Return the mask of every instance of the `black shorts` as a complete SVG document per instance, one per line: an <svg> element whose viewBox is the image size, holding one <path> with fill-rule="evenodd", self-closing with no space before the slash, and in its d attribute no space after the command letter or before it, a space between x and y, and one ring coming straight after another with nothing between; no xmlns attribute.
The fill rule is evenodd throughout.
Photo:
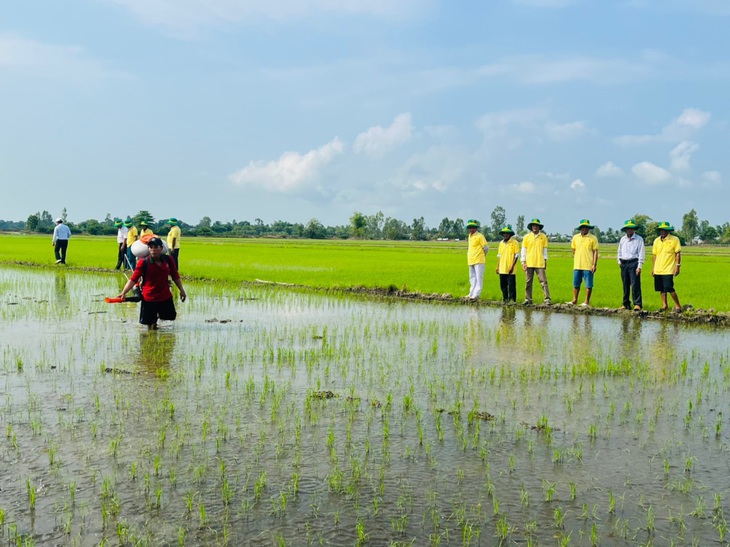
<svg viewBox="0 0 730 547"><path fill-rule="evenodd" d="M151 302L143 300L141 302L140 315L139 323L146 325L151 325L156 323L158 319L167 320L176 320L176 311L173 300L174 299L170 298L161 302Z"/></svg>
<svg viewBox="0 0 730 547"><path fill-rule="evenodd" d="M654 286L656 292L665 293L671 293L675 292L674 287L674 275L654 275Z"/></svg>

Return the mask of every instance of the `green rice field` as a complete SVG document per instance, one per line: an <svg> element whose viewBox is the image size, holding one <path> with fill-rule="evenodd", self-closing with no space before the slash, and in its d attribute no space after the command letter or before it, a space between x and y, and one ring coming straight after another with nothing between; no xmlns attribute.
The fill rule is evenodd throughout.
<svg viewBox="0 0 730 547"><path fill-rule="evenodd" d="M105 304L102 297L116 294L125 281L122 273L83 270L114 265L114 241L78 238L71 241L67 268L53 266L50 239L4 236L0 241L0 352L0 545L398 545L727 545L726 511L730 511L730 331L666 321L645 321L634 315L604 317L517 307L472 306L378 298L240 281L258 279L323 287L406 285L415 291L460 293L465 286L464 250L461 245L187 241L180 258L189 299L176 302L178 319L151 333L138 324L138 304ZM568 293L570 264L565 249L555 251L554 281L562 266ZM706 255L689 253L683 264L698 263ZM720 269L725 257L713 253L706 258ZM610 259L604 258L601 269L618 275ZM37 262L44 267L8 265L8 261Z"/></svg>
<svg viewBox="0 0 730 547"><path fill-rule="evenodd" d="M219 239L183 238L179 269L184 277L212 279L232 282L261 280L320 288L346 288L357 287L399 289L428 294L450 294L454 299L468 295L469 288L465 242L334 241L269 239ZM683 247L682 271L675 284L682 304L724 312L730 311L730 293L723 288L730 269L730 249L723 247ZM0 235L0 263L16 262L55 267L50 236ZM116 241L110 237L73 237L69 247L68 268L113 268L116 262ZM602 245L598 267L591 305L612 308L620 307L622 291L615 245ZM572 257L568 244L553 244L550 248L548 278L554 304L572 300ZM501 301L498 277L495 273L497 243L490 243L482 300ZM653 290L650 260L651 248L647 246L647 262L642 277L645 309L659 309L659 296ZM518 303L524 298L524 273L517 267ZM541 289L536 280L534 290L535 302L541 301Z"/></svg>

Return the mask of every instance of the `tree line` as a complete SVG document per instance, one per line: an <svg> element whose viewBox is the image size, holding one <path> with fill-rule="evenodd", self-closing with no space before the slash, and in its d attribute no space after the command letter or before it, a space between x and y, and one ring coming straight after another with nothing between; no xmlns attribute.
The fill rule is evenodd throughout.
<svg viewBox="0 0 730 547"><path fill-rule="evenodd" d="M269 224L256 217L253 222L233 220L229 222L214 221L208 216L203 217L197 224L191 224L180 220L180 226L186 236L223 237L265 237L327 239L406 240L422 241L444 239L462 239L466 237L465 219L444 217L437 227L427 227L423 217L415 218L409 223L402 220L386 216L381 212L369 215L355 211L346 225L325 226L316 217L305 223L294 223L278 220ZM683 216L681 226L674 226L683 244L730 244L730 222L714 226L706 220L700 220L696 211L693 209ZM0 230L51 234L55 225L55 220L49 212L44 210L29 215L25 222L0 220ZM91 219L77 223L67 222L67 211L64 207L61 216L73 233L93 235L113 235L117 232L112 215L108 213L102 221ZM481 231L489 241L501 240L499 232L508 221L506 210L501 206L495 206L488 219L481 222ZM657 227L659 222L648 215L637 213L632 217L638 226L637 232L651 242L658 234ZM130 216L137 226L144 219L155 233L165 235L169 229L165 219L156 219L148 210L141 210ZM597 225L593 231L600 241L606 243L616 243L623 234L619 228L608 227L604 230ZM521 236L527 233L525 215L518 215L512 225L517 235ZM569 241L573 234L546 232L551 241Z"/></svg>

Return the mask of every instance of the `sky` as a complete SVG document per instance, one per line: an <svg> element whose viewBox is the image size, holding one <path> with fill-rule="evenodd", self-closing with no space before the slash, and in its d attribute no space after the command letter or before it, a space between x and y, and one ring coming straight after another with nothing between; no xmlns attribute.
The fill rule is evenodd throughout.
<svg viewBox="0 0 730 547"><path fill-rule="evenodd" d="M348 224L354 211L411 221L422 216L431 228L445 218L479 219L487 224L496 205L505 208L508 222L539 217L548 232L569 233L584 217L603 229L619 227L636 212L680 226L690 208L714 225L730 220L729 100L730 66L727 30L730 19L730 1L726 0L204 0L31 0L0 3L0 219L20 220L45 209L55 217L65 208L70 222L130 215L146 209L157 219L173 217L195 225L205 216L222 221L307 222L314 217L326 225Z"/></svg>

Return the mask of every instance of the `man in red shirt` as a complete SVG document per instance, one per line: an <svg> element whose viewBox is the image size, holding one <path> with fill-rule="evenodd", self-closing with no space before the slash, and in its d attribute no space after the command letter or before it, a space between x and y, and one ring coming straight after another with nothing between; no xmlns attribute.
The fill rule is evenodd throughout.
<svg viewBox="0 0 730 547"><path fill-rule="evenodd" d="M161 238L153 237L148 242L149 256L137 262L135 270L122 290L118 298L123 298L126 293L142 278L142 298L139 323L147 325L148 330L157 330L157 319L168 320L175 320L176 312L168 279L170 277L180 291L181 301L186 301L186 293L183 287L174 259L163 254L163 244Z"/></svg>

